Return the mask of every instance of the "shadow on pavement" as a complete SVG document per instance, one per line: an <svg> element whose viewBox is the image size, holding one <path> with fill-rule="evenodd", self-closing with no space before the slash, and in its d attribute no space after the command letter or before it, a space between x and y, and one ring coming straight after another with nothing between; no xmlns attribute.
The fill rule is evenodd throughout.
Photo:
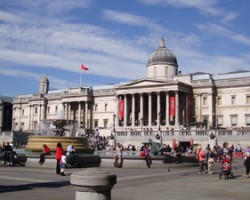
<svg viewBox="0 0 250 200"><path fill-rule="evenodd" d="M70 185L70 181L61 181L57 182L49 182L39 183L35 183L20 185L12 185L0 186L0 193L14 192L19 191L27 190L31 190L35 188L43 188L41 187L48 188L55 188L62 187Z"/></svg>

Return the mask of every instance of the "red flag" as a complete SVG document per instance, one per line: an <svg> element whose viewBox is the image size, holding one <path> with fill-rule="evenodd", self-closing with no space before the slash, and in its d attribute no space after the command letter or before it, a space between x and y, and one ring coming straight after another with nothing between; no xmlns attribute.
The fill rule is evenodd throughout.
<svg viewBox="0 0 250 200"><path fill-rule="evenodd" d="M82 64L81 67L82 70L90 70Z"/></svg>

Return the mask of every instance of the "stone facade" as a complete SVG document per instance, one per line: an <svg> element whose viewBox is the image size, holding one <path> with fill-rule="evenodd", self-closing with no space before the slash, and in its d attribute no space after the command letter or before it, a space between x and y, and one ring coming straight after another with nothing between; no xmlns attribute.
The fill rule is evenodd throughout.
<svg viewBox="0 0 250 200"><path fill-rule="evenodd" d="M177 60L172 52L165 47L165 42L162 38L159 48L150 56L147 66L147 78L132 81L124 84L102 86L98 87L71 88L63 90L53 91L49 91L49 80L43 75L40 84L39 94L20 95L15 98L13 104L13 112L14 130L21 130L30 131L34 130L38 121L45 119L66 119L77 120L82 129L99 129L100 133L109 135L111 130L121 131L131 129L141 130L147 128L155 130L178 129L192 124L201 125L212 128L243 127L250 127L250 72L242 71L218 75L214 75L207 73L196 73L184 75L179 72Z"/></svg>

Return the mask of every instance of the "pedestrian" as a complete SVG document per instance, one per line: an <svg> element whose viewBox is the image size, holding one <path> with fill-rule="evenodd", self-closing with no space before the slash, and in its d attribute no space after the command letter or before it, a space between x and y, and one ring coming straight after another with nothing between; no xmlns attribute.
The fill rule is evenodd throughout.
<svg viewBox="0 0 250 200"><path fill-rule="evenodd" d="M148 167L149 169L151 167L152 161L150 155L150 149L149 144L144 144L144 146L143 151L145 156L146 164Z"/></svg>
<svg viewBox="0 0 250 200"><path fill-rule="evenodd" d="M61 158L64 152L63 149L61 142L59 142L57 143L56 152L56 161L57 159L56 168L56 174L60 174L60 164Z"/></svg>
<svg viewBox="0 0 250 200"><path fill-rule="evenodd" d="M175 152L176 159L176 163L181 163L182 149L180 145L178 144L177 144L174 150Z"/></svg>
<svg viewBox="0 0 250 200"><path fill-rule="evenodd" d="M206 156L208 167L208 174L212 175L213 173L214 175L213 168L214 161L215 155L213 151L212 151L210 147L206 149L208 150L206 151L208 151Z"/></svg>
<svg viewBox="0 0 250 200"><path fill-rule="evenodd" d="M245 159L244 164L245 165L247 178L250 178L249 172L250 174L250 146L248 145L245 149L244 155Z"/></svg>
<svg viewBox="0 0 250 200"><path fill-rule="evenodd" d="M47 155L51 155L50 149L45 143L43 146L43 151L40 155L40 157L39 164L42 165L43 165L43 164L45 161L45 156Z"/></svg>
<svg viewBox="0 0 250 200"><path fill-rule="evenodd" d="M204 161L205 163L205 157L206 155L204 151L201 146L198 146L197 149L197 157L196 157L198 161L199 165L199 174L205 174L204 163L205 165Z"/></svg>
<svg viewBox="0 0 250 200"><path fill-rule="evenodd" d="M171 162L172 158L171 152L172 150L170 146L166 144L164 144L163 148L159 151L161 151L161 155L165 155L164 156L163 164L164 162L165 164L169 162Z"/></svg>
<svg viewBox="0 0 250 200"><path fill-rule="evenodd" d="M67 148L67 154L66 155L71 158L72 158L72 163L73 165L77 165L77 162L75 154L76 150L76 149L73 142L71 142L69 146Z"/></svg>
<svg viewBox="0 0 250 200"><path fill-rule="evenodd" d="M61 157L60 164L60 172L61 176L65 176L65 173L64 173L66 165L66 157L64 153Z"/></svg>

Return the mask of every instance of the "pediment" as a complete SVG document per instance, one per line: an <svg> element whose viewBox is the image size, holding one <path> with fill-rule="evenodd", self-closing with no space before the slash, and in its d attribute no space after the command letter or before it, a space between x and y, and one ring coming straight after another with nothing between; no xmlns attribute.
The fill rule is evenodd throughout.
<svg viewBox="0 0 250 200"><path fill-rule="evenodd" d="M155 80L147 79L140 79L142 80L138 80L132 81L128 83L121 85L115 88L119 90L120 89L136 88L151 87L161 86L163 85L172 84L176 82L172 80L165 81L167 80L157 80L153 79Z"/></svg>

